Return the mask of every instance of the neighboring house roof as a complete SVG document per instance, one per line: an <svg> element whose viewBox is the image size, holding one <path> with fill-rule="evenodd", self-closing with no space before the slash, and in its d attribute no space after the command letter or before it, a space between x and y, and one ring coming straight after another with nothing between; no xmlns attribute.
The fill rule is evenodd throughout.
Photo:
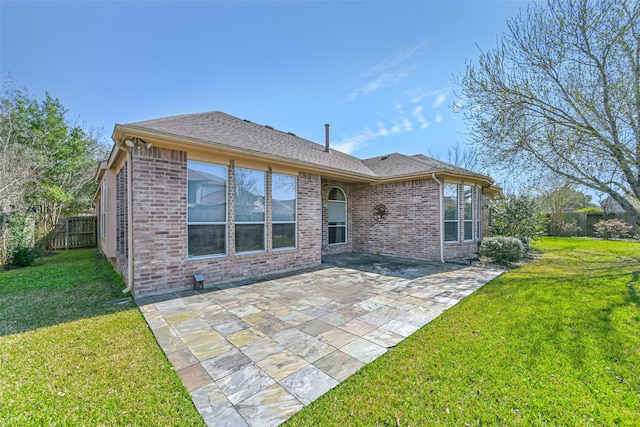
<svg viewBox="0 0 640 427"><path fill-rule="evenodd" d="M195 142L223 149L236 150L262 157L278 159L286 162L304 165L308 167L343 173L373 181L398 178L414 178L440 173L472 177L493 185L492 178L419 154L411 156L395 153L363 160L333 149L327 152L325 146L299 137L292 133L279 131L269 126L264 126L240 119L219 111L205 113L182 115L131 123L126 125L116 124L112 138L117 142L122 142L125 138L137 136L143 138L147 135L169 138L178 142Z"/></svg>
<svg viewBox="0 0 640 427"><path fill-rule="evenodd" d="M603 210L606 214L620 214L625 212L624 210L617 201L615 201L612 197L608 196L607 198L600 202L600 205Z"/></svg>
<svg viewBox="0 0 640 427"><path fill-rule="evenodd" d="M362 160L362 162L372 170L378 176L384 178L389 178L420 174L427 175L433 173L437 173L448 172L455 175L483 176L474 172L429 157L421 154L410 156L398 153L390 154ZM489 179L487 176L483 178Z"/></svg>

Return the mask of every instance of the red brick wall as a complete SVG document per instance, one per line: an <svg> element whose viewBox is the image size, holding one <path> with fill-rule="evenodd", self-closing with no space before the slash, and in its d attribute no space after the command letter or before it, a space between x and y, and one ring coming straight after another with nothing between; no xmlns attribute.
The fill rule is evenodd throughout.
<svg viewBox="0 0 640 427"><path fill-rule="evenodd" d="M188 260L187 245L187 153L156 147L150 149L134 149L133 167L133 212L134 296L152 295L193 288L193 274L204 274L206 284L281 271L292 270L319 264L321 260L320 249L321 205L319 176L303 173L298 174L298 249L270 251L270 243L265 253L235 255L234 251L233 216L233 167L229 167L229 185L230 205L228 211L229 218L227 228L228 256ZM267 239L270 240L270 216L267 220Z"/></svg>
<svg viewBox="0 0 640 427"><path fill-rule="evenodd" d="M440 258L439 245L440 234L439 219L439 204L438 185L429 179L424 179L370 186L360 186L354 198L357 224L353 225L358 236L353 248L358 251L432 260L436 260ZM379 205L384 205L388 214L385 219L377 218L374 214L374 208Z"/></svg>
<svg viewBox="0 0 640 427"><path fill-rule="evenodd" d="M439 185L431 179L424 179L376 185L361 183L351 183L322 179L323 215L322 254L328 254L352 251L440 261L440 244ZM344 190L347 197L347 244L337 245L328 245L327 209L328 193L332 187L338 187ZM469 257L477 251L476 241L447 243L444 247L444 260ZM388 214L384 220L374 217L374 208L379 205L384 205ZM461 194L459 198L461 216L464 202ZM463 221L459 222L461 237L463 233ZM486 221L483 217L482 227L486 227Z"/></svg>

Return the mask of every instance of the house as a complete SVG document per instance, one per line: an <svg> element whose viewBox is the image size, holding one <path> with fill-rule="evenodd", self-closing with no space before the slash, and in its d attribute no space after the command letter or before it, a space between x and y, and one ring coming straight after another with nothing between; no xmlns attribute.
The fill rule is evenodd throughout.
<svg viewBox="0 0 640 427"><path fill-rule="evenodd" d="M362 160L329 148L329 125L324 145L220 112L208 112L116 125L112 137L115 143L108 159L100 163L97 174L100 185L96 194L99 222L99 247L123 277L134 298L192 288L195 274L203 275L206 284L319 265L322 255L353 251L439 261L469 257L477 250L477 244L487 224L483 208L496 191L491 178L421 155L393 154Z"/></svg>

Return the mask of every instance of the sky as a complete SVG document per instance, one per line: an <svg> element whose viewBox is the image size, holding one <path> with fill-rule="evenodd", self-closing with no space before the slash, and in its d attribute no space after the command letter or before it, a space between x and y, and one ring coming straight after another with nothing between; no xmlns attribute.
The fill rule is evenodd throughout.
<svg viewBox="0 0 640 427"><path fill-rule="evenodd" d="M46 92L59 99L73 122L98 132L109 146L114 125L177 115L213 111L223 112L324 144L326 123L331 124L331 147L363 159L395 152L410 154L424 153L446 161L450 149L470 141L462 114L455 111L460 91L454 80L463 74L469 61L476 61L481 51L493 48L507 27L507 20L526 10L527 2L512 0L490 1L192 1L0 1L0 78L26 88L35 99L44 99Z"/></svg>

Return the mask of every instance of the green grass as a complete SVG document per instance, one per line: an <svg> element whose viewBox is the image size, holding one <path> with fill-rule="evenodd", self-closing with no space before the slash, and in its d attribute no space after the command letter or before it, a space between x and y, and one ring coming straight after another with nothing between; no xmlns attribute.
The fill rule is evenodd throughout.
<svg viewBox="0 0 640 427"><path fill-rule="evenodd" d="M92 250L77 250L54 254L38 260L34 267L0 272L0 426L80 425L95 426L135 425L184 426L203 425L202 419L194 408L189 395L155 341L142 316L133 303L118 305L106 303L123 297L123 283L104 258Z"/></svg>
<svg viewBox="0 0 640 427"><path fill-rule="evenodd" d="M495 425L552 426L584 425L607 426L640 426L640 297L638 293L640 273L640 244L629 242L565 239L543 239L535 246L544 253L541 260L507 273L490 283L316 401L289 420L287 426L309 425L426 426L450 425L461 426Z"/></svg>

